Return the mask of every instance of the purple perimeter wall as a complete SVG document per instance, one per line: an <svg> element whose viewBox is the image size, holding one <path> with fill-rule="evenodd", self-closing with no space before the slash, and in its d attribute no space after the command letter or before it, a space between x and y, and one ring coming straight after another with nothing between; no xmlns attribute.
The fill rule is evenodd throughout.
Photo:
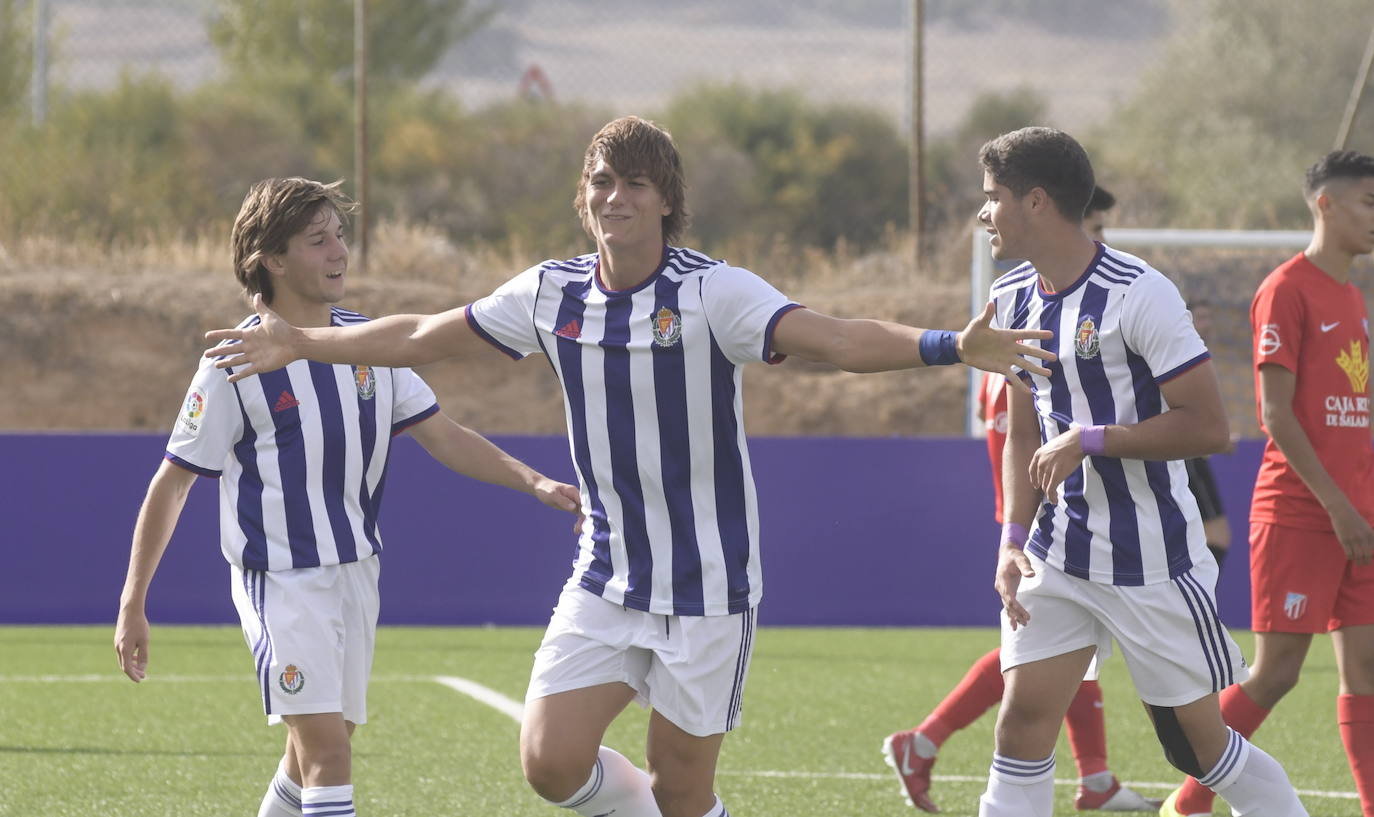
<svg viewBox="0 0 1374 817"><path fill-rule="evenodd" d="M999 607L992 585L995 539L988 463L983 440L926 438L755 438L750 446L759 494L766 587L761 620L770 625L995 626ZM454 476L406 437L394 447L381 523L384 539L382 622L388 624L544 624L570 567L575 548L570 519L522 495ZM0 623L112 623L127 562L131 530L148 481L160 462L165 436L126 434L0 434L6 539L0 585ZM226 566L218 547L214 481L202 478L194 489L150 592L149 617L156 623L235 623ZM1261 452L1259 441L1242 441L1236 453L1212 458L1217 481L1232 527L1233 548L1217 589L1222 618L1231 628L1249 626L1246 530L1251 486ZM562 437L497 437L495 442L555 478L571 479L566 443Z"/></svg>

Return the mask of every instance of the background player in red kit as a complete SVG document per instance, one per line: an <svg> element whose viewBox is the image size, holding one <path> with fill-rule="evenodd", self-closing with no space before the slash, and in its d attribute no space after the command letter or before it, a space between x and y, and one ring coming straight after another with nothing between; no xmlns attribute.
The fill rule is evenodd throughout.
<svg viewBox="0 0 1374 817"><path fill-rule="evenodd" d="M938 749L951 734L971 724L1001 700L1004 688L999 648L992 649L974 663L961 681L916 728L895 733L885 740L883 750L887 762L896 771L913 806L927 812L940 811L930 796L931 774ZM1100 684L1095 680L1084 681L1073 701L1065 721L1080 781L1074 804L1080 810L1125 811L1153 811L1161 802L1147 799L1121 784L1108 767L1104 714ZM1004 376L988 373L981 379L978 397L980 414L984 421L995 495L995 518L999 526L1003 521L1001 466L1007 431L1007 382ZM1097 242L1103 240L1106 211L1115 206L1115 197L1103 188L1095 187L1084 216L1084 231Z"/></svg>
<svg viewBox="0 0 1374 817"><path fill-rule="evenodd" d="M1256 633L1256 660L1249 679L1222 692L1222 713L1229 726L1246 736L1255 732L1277 702L1295 686L1314 632L1330 632L1340 674L1338 722L1366 817L1374 817L1374 544L1374 491L1374 450L1370 449L1369 332L1363 295L1349 280L1355 257L1374 252L1374 157L1348 151L1330 153L1307 171L1305 194L1316 225L1308 248L1273 271L1259 287L1251 307L1257 399L1261 423L1269 435L1254 492L1251 511L1252 626ZM1212 793L1190 778L1160 809L1165 817L1212 814Z"/></svg>

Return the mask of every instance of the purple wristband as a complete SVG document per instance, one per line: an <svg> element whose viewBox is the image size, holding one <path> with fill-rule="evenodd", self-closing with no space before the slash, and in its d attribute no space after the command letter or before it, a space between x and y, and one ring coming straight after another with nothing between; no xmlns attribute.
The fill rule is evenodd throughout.
<svg viewBox="0 0 1374 817"><path fill-rule="evenodd" d="M1002 530L1002 542L1014 544L1018 549L1023 549L1028 537L1028 530L1023 526L1013 522L1004 522Z"/></svg>
<svg viewBox="0 0 1374 817"><path fill-rule="evenodd" d="M1082 427L1080 439L1082 451L1085 455L1096 456L1105 455L1105 426L1101 425Z"/></svg>

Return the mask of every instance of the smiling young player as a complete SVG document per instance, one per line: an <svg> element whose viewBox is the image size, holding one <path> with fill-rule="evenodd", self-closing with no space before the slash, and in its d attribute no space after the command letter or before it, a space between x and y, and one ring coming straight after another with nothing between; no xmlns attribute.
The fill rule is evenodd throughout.
<svg viewBox="0 0 1374 817"><path fill-rule="evenodd" d="M1295 817L1306 814L1280 764L1221 722L1216 694L1247 672L1240 652L1217 617L1214 593L1217 565L1205 546L1202 522L1181 459L1222 451L1229 445L1228 427L1210 358L1173 283L1142 260L1091 240L1082 230L1082 214L1095 184L1092 166L1082 146L1062 131L1035 127L1004 134L984 145L979 157L987 201L979 213L995 258L1028 260L996 281L991 288L999 327L1048 329L1054 337L1044 345L1058 353L1047 374L1023 373L1033 392L1011 394L1003 468L1005 517L994 586L1003 600L1001 661L1006 682L987 787L980 800L979 817L1046 817L1053 812L1054 750L1061 722L1083 678L1118 645L1169 762L1201 779L1247 817Z"/></svg>
<svg viewBox="0 0 1374 817"><path fill-rule="evenodd" d="M366 721L366 697L379 607L378 584L382 546L377 520L392 436L411 433L430 454L454 471L533 494L548 505L570 511L577 509L577 489L545 478L441 413L430 387L408 369L304 362L230 383L230 374L202 359L138 517L115 633L115 647L122 670L137 683L148 675L150 635L145 609L148 589L194 481L200 475L219 479L221 549L232 570L232 595L253 660L268 723L286 721L288 733L284 755L260 807L259 817L350 817L354 815L350 739L355 726ZM334 305L345 296L348 255L343 219L350 204L334 185L290 177L257 182L246 196L232 230L234 272L242 287L303 327L357 325L367 318Z"/></svg>

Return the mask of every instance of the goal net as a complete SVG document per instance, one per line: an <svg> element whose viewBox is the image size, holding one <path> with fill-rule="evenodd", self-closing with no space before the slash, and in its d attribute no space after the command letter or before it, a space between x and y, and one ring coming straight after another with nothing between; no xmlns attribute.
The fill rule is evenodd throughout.
<svg viewBox="0 0 1374 817"><path fill-rule="evenodd" d="M1309 244L1311 231L1208 230L1107 228L1106 244L1140 256L1173 280L1193 310L1199 330L1212 353L1233 431L1249 437L1259 434L1255 416L1250 352L1249 303L1260 281L1279 264ZM980 314L986 301L992 281L1011 267L993 260L985 232L979 229L973 234L970 276L970 314ZM983 423L978 419L977 388L981 373L969 370L965 430L971 436L984 436ZM1366 294L1374 290L1374 269L1366 258L1352 271L1352 279Z"/></svg>

